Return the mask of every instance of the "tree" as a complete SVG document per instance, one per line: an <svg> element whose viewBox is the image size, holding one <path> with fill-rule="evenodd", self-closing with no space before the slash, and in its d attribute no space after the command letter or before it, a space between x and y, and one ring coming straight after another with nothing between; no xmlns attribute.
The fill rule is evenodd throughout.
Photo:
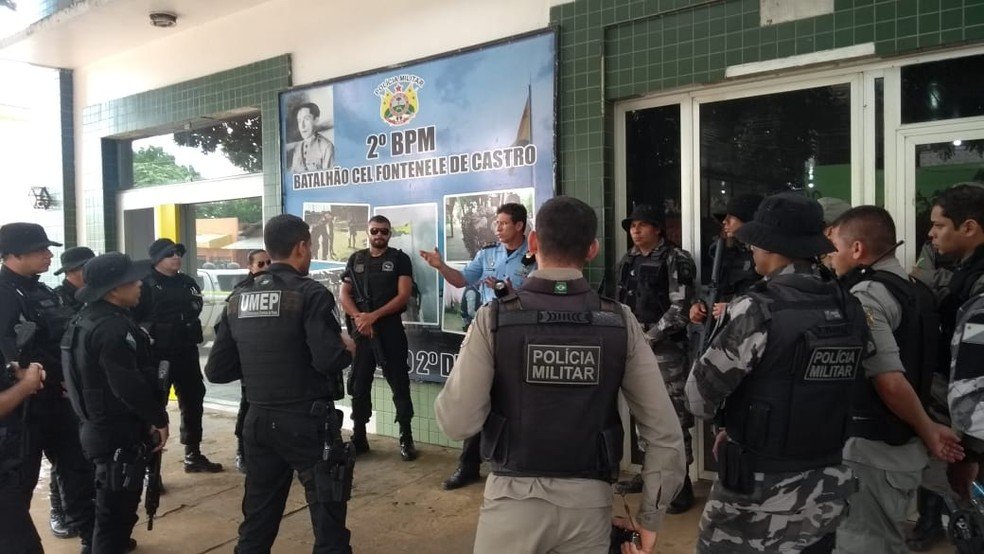
<svg viewBox="0 0 984 554"><path fill-rule="evenodd" d="M241 118L222 121L210 127L194 130L175 133L173 138L177 145L200 148L203 153L208 154L214 153L218 147L222 146L222 151L229 161L246 172L253 173L262 171L262 144L261 121L259 114Z"/></svg>
<svg viewBox="0 0 984 554"><path fill-rule="evenodd" d="M201 175L191 165L183 166L177 164L174 156L166 152L163 148L156 146L149 146L141 148L133 154L133 183L135 187L169 184L192 181L201 179Z"/></svg>
<svg viewBox="0 0 984 554"><path fill-rule="evenodd" d="M262 222L262 208L260 198L242 198L232 200L220 201L197 204L195 214L197 219L208 219L234 217L239 219L240 224L246 224Z"/></svg>

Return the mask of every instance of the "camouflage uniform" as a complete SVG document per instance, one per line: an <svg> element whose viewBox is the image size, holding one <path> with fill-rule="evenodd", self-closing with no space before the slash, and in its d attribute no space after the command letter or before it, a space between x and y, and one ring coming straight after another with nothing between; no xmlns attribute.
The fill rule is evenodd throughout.
<svg viewBox="0 0 984 554"><path fill-rule="evenodd" d="M666 387L682 427L687 461L688 465L693 462L692 439L690 430L694 425L694 418L687 408L684 389L689 372L688 345L686 331L689 321L689 309L695 298L694 279L696 266L690 253L664 240L643 259L637 259L644 254L634 245L619 261L615 275L620 278L617 294L619 301L629 306L640 320L647 319L641 316L634 299L640 289L640 282L634 268L649 260L658 261L665 256L669 305L656 322L642 324L656 358Z"/></svg>
<svg viewBox="0 0 984 554"><path fill-rule="evenodd" d="M701 519L697 548L697 553L797 552L835 531L847 510L847 498L857 489L852 470L843 464L798 472L768 473L755 472L752 494L740 494L726 489L717 481L713 485ZM713 419L727 398L758 365L766 349L768 321L764 308L747 295L740 295L728 305L724 323L701 358L695 364L685 389L691 412L701 419ZM810 273L809 267L789 265L777 271L775 275L797 272Z"/></svg>
<svg viewBox="0 0 984 554"><path fill-rule="evenodd" d="M947 399L953 428L963 435L965 445L979 456L984 455L984 364L980 363L962 364L958 371L956 357L951 362L951 379L949 385ZM959 355L962 360L973 359L980 361L980 353L984 346L984 336L978 331L966 331L966 326L962 323L955 327L951 345L955 352L960 348ZM965 309L970 308L980 310L984 302L984 276L974 286L972 290L976 295L958 313L956 321L960 323Z"/></svg>

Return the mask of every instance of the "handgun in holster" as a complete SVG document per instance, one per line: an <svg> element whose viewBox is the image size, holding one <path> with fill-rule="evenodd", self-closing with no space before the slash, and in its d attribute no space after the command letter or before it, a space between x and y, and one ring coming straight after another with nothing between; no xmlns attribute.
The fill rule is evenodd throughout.
<svg viewBox="0 0 984 554"><path fill-rule="evenodd" d="M751 453L740 444L726 439L721 446L718 457L719 469L719 478L722 486L733 492L740 494L751 494L754 489L754 474Z"/></svg>
<svg viewBox="0 0 984 554"><path fill-rule="evenodd" d="M315 485L319 502L346 502L351 498L356 452L351 442L343 442L341 433L342 412L336 409L328 403L319 401L314 403L311 410L312 415L322 418L325 434L322 457L315 466L314 471Z"/></svg>

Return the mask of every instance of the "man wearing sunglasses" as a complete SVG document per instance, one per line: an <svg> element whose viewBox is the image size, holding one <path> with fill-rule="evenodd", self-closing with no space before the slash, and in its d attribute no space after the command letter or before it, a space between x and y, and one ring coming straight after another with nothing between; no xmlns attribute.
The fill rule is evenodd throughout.
<svg viewBox="0 0 984 554"><path fill-rule="evenodd" d="M185 246L167 238L159 238L151 244L148 251L153 268L143 280L139 304L132 311L134 319L147 329L153 339L153 352L157 359L170 361L170 378L178 398L181 415L180 440L185 446L184 469L186 473L213 473L222 471L222 465L211 461L201 453L203 404L205 392L197 345L203 341L202 328L199 316L203 307L203 294L195 279L181 272L182 258L186 251Z"/></svg>
<svg viewBox="0 0 984 554"><path fill-rule="evenodd" d="M352 397L352 417L354 424L353 443L358 453L367 453L369 449L366 433L366 425L372 413L371 392L375 369L379 364L392 391L400 433L400 450L403 461L413 461L417 456L411 430L413 407L409 389L408 343L400 315L405 310L412 291L412 264L408 255L399 250L387 247L391 234L391 223L385 216L377 215L368 220L368 230L370 247L356 252L350 257L344 274L340 294L340 303L355 330L356 350L347 389ZM372 340L377 340L386 360L378 360L374 352Z"/></svg>

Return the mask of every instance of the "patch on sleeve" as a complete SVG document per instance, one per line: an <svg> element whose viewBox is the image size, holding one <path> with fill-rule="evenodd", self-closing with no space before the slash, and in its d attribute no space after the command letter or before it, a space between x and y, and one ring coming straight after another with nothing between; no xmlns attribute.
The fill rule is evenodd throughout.
<svg viewBox="0 0 984 554"><path fill-rule="evenodd" d="M135 337L128 331L124 338L127 345L132 351L136 351L137 345Z"/></svg>

